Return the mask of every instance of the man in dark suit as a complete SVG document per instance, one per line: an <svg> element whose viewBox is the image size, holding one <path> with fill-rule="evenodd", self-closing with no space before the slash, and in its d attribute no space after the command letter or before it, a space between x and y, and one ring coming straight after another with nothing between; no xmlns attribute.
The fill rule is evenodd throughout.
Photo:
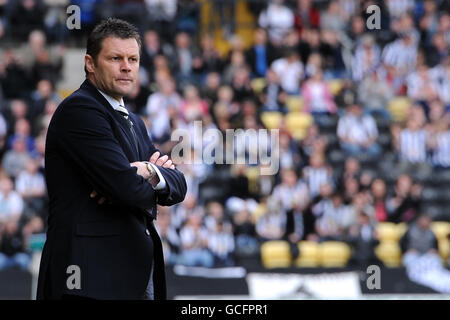
<svg viewBox="0 0 450 320"><path fill-rule="evenodd" d="M267 40L267 33L265 29L259 28L254 32L254 43L252 47L246 52L246 60L250 67L252 72L252 76L258 78L265 77L267 71L270 67L271 63L277 58L277 53L275 49Z"/></svg>
<svg viewBox="0 0 450 320"><path fill-rule="evenodd" d="M136 28L127 22L117 19L108 19L96 26L88 38L85 66L87 77L79 89L64 100L55 112L48 128L45 159L45 169L49 200L49 210L47 238L42 255L39 275L37 299L91 298L96 299L166 299L166 293L163 256L161 242L152 222L157 216L156 205L169 206L183 201L186 193L186 182L182 173L177 170L167 155L161 157L149 138L143 121L136 115L128 111L123 102L123 97L131 91L136 82L138 72L141 41Z"/></svg>

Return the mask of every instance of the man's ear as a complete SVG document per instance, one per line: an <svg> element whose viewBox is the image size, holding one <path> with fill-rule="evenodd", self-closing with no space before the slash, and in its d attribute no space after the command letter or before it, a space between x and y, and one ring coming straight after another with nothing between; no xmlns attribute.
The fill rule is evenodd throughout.
<svg viewBox="0 0 450 320"><path fill-rule="evenodd" d="M86 54L85 57L85 66L86 70L90 73L94 73L95 65L95 64L94 60L92 56L88 54Z"/></svg>

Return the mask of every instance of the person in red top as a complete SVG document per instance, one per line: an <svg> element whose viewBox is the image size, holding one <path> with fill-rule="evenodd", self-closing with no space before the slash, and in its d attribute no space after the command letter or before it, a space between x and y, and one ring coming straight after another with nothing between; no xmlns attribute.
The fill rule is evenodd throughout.
<svg viewBox="0 0 450 320"><path fill-rule="evenodd" d="M375 211L375 215L376 219L378 222L382 222L387 221L386 198L386 186L385 182L381 179L375 179L372 183L371 187L371 191L373 199L373 204Z"/></svg>
<svg viewBox="0 0 450 320"><path fill-rule="evenodd" d="M294 26L301 37L303 28L319 28L320 24L320 12L312 5L311 0L297 0L297 8L294 13Z"/></svg>

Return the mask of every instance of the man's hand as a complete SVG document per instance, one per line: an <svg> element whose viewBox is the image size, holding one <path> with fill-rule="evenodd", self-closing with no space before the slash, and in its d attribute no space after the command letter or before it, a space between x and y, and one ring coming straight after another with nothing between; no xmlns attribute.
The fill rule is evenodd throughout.
<svg viewBox="0 0 450 320"><path fill-rule="evenodd" d="M171 161L167 155L160 157L160 153L157 151L150 157L149 162L150 162L156 165L166 168L175 169L175 165L173 164L172 159Z"/></svg>
<svg viewBox="0 0 450 320"><path fill-rule="evenodd" d="M97 192L95 190L91 192L90 196L91 198L95 198L97 196ZM98 204L102 204L107 200L103 197L100 197L99 201L98 199Z"/></svg>
<svg viewBox="0 0 450 320"><path fill-rule="evenodd" d="M155 152L151 157L149 160L150 163L166 168L175 169L175 165L173 164L172 160L169 159L167 155L160 157L159 158L160 154L159 152ZM144 162L138 162L140 161L136 162L130 163L130 165L138 168L137 173L138 174L142 176L145 180L149 180L149 173L147 168L147 164ZM152 186L156 187L160 181L158 175L154 175L156 176L150 181L149 181Z"/></svg>
<svg viewBox="0 0 450 320"><path fill-rule="evenodd" d="M146 180L150 179L149 178L149 171L148 171L146 163L144 162L137 161L137 162L130 163L131 166L136 167L137 167L137 174L141 176Z"/></svg>

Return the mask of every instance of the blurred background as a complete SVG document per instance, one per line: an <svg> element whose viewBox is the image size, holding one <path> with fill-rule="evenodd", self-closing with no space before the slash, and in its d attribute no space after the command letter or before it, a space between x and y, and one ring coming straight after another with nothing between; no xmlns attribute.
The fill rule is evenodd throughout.
<svg viewBox="0 0 450 320"><path fill-rule="evenodd" d="M193 121L201 121L204 131L213 127L224 133L228 129L279 129L280 153L270 155L281 164L279 172L268 176L260 175L260 165L177 164L189 183L185 202L170 208L160 207L156 224L164 244L169 299L241 299L318 299L337 298L360 299L423 298L446 299L450 297L449 239L450 225L450 4L449 0L291 0L0 0L0 299L34 299L41 250L45 239L48 202L44 173L45 136L49 122L60 101L79 87L84 78L85 39L96 23L110 16L124 19L138 26L143 38L139 83L132 95L124 99L128 108L143 117L149 135L160 149L168 154L176 143L169 138L175 129L188 129L194 136ZM68 5L79 5L81 28L71 30L66 26ZM369 5L378 5L379 17L365 11ZM192 158L201 157L203 150L192 148ZM368 19L377 23L380 29L372 29ZM246 143L247 157L253 152Z"/></svg>

